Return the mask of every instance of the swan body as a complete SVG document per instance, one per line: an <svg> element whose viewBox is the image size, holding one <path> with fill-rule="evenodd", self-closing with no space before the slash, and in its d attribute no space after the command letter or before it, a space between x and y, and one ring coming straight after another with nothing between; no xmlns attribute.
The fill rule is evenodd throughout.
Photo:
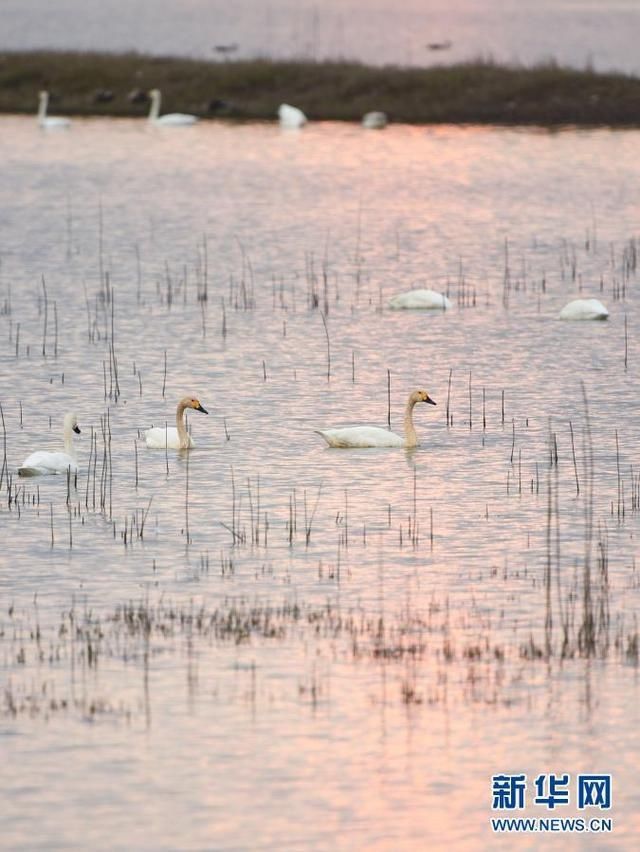
<svg viewBox="0 0 640 852"><path fill-rule="evenodd" d="M609 313L606 307L598 299L592 298L590 299L578 299L570 302L560 311L559 318L565 320L605 320L609 317Z"/></svg>
<svg viewBox="0 0 640 852"><path fill-rule="evenodd" d="M391 298L388 303L388 306L393 309L445 310L452 308L452 304L446 295L442 294L430 289L415 289L397 295Z"/></svg>
<svg viewBox="0 0 640 852"><path fill-rule="evenodd" d="M166 126L170 127L189 126L194 124L199 120L196 116L188 114L178 113L170 113L159 116L161 101L161 92L157 89L150 90L151 105L148 117L149 122L157 126Z"/></svg>
<svg viewBox="0 0 640 852"><path fill-rule="evenodd" d="M372 111L365 114L362 119L362 126L367 129L382 129L388 125L388 118L385 112L378 111Z"/></svg>
<svg viewBox="0 0 640 852"><path fill-rule="evenodd" d="M54 474L65 474L69 470L74 474L78 470L73 441L73 433L81 433L75 414L67 414L64 419L64 452L37 451L29 455L18 469L19 476L32 476Z"/></svg>
<svg viewBox="0 0 640 852"><path fill-rule="evenodd" d="M49 97L48 91L39 91L39 106L37 114L37 120L40 127L44 129L62 129L70 127L71 121L69 118L56 116L47 116L47 112Z"/></svg>
<svg viewBox="0 0 640 852"><path fill-rule="evenodd" d="M308 122L304 112L298 108L287 104L280 104L278 111L278 115L280 126L290 128L298 128L303 126Z"/></svg>
<svg viewBox="0 0 640 852"><path fill-rule="evenodd" d="M431 399L426 391L416 390L409 396L405 410L404 425L404 437L379 427L363 426L349 427L315 431L320 434L330 447L339 448L403 447L408 448L416 447L418 443L417 436L413 422L413 410L416 404L420 402L436 405L435 401Z"/></svg>
<svg viewBox="0 0 640 852"><path fill-rule="evenodd" d="M190 449L196 445L187 431L184 420L184 411L189 408L208 415L208 412L195 397L184 397L178 404L176 412L176 427L152 427L144 432L146 447L153 449Z"/></svg>

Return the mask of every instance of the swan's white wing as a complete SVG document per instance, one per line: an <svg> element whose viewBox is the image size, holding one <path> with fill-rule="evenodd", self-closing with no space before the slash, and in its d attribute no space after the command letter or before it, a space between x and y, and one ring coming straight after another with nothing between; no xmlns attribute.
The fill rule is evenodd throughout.
<svg viewBox="0 0 640 852"><path fill-rule="evenodd" d="M59 474L65 474L69 468L73 474L78 470L77 463L74 458L63 452L36 451L26 458L18 471L20 475Z"/></svg>
<svg viewBox="0 0 640 852"><path fill-rule="evenodd" d="M330 446L340 448L399 447L404 446L404 441L402 437L394 433L378 427L365 426L322 430L316 430Z"/></svg>
<svg viewBox="0 0 640 852"><path fill-rule="evenodd" d="M154 427L145 431L144 435L146 446L152 449L181 449L180 440L176 427ZM189 447L194 447L195 444L189 435Z"/></svg>
<svg viewBox="0 0 640 852"><path fill-rule="evenodd" d="M598 300L594 298L590 299L579 299L569 302L561 311L559 315L559 319L570 320L603 320L608 318L609 314L608 309Z"/></svg>
<svg viewBox="0 0 640 852"><path fill-rule="evenodd" d="M280 125L284 127L288 127L292 128L301 127L308 121L303 111L296 107L286 104L281 104L278 110L278 114Z"/></svg>
<svg viewBox="0 0 640 852"><path fill-rule="evenodd" d="M445 310L452 308L452 303L444 294L428 289L416 289L403 293L399 294L391 298L388 303L389 307L393 309Z"/></svg>
<svg viewBox="0 0 640 852"><path fill-rule="evenodd" d="M159 117L153 121L154 123L161 126L187 126L195 124L198 120L196 116L187 114L177 113L170 113Z"/></svg>

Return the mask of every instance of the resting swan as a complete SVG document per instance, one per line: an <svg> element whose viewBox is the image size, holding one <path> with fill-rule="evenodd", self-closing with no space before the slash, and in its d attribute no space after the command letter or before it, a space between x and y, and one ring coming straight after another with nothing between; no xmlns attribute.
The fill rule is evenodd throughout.
<svg viewBox="0 0 640 852"><path fill-rule="evenodd" d="M431 399L426 391L416 389L408 398L404 419L404 437L379 427L365 426L352 427L324 430L314 430L323 437L329 446L339 448L399 447L412 448L418 445L417 435L413 423L413 409L418 402L422 402L436 405L435 401Z"/></svg>
<svg viewBox="0 0 640 852"><path fill-rule="evenodd" d="M298 128L306 125L307 119L303 111L296 107L286 104L281 104L278 109L278 115L280 126L288 128Z"/></svg>
<svg viewBox="0 0 640 852"><path fill-rule="evenodd" d="M152 427L144 432L146 447L153 449L188 449L194 447L195 443L187 431L184 421L184 413L187 407L208 415L208 411L200 404L198 399L185 396L178 404L176 412L176 427Z"/></svg>
<svg viewBox="0 0 640 852"><path fill-rule="evenodd" d="M388 123L388 118L385 112L379 111L372 111L365 114L362 119L362 126L366 129L382 129L386 127Z"/></svg>
<svg viewBox="0 0 640 852"><path fill-rule="evenodd" d="M48 117L47 112L49 97L48 91L39 91L39 106L37 114L37 120L40 127L44 129L49 129L68 128L71 124L71 119L64 117Z"/></svg>
<svg viewBox="0 0 640 852"><path fill-rule="evenodd" d="M77 472L77 464L73 442L73 432L80 434L81 430L78 425L76 415L69 412L64 419L64 452L37 451L28 456L18 470L19 476L32 476L52 474L63 474L70 470L72 474Z"/></svg>
<svg viewBox="0 0 640 852"><path fill-rule="evenodd" d="M391 298L388 303L389 307L393 309L412 309L443 310L450 309L452 305L451 301L445 295L430 289L415 289L397 295Z"/></svg>
<svg viewBox="0 0 640 852"><path fill-rule="evenodd" d="M187 126L195 124L198 120L196 116L188 114L178 113L171 113L160 116L159 114L161 101L161 92L157 89L152 89L149 94L151 99L151 105L148 117L149 122L158 126Z"/></svg>
<svg viewBox="0 0 640 852"><path fill-rule="evenodd" d="M559 318L565 320L606 320L609 316L609 312L602 302L594 298L589 299L578 299L570 302L560 311Z"/></svg>

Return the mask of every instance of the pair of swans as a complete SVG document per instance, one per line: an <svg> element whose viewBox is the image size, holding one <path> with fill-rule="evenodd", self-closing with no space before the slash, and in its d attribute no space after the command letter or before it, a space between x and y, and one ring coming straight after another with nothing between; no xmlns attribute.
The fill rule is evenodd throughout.
<svg viewBox="0 0 640 852"><path fill-rule="evenodd" d="M48 451L39 450L29 455L18 469L19 476L31 476L64 474L68 472L76 473L78 468L73 439L73 433L80 434L81 431L75 414L70 413L65 416L63 432L64 444L64 452ZM144 432L146 446L153 449L190 449L196 445L185 427L184 416L186 409L192 409L208 415L208 412L195 397L184 397L178 404L176 412L176 427L152 427Z"/></svg>
<svg viewBox="0 0 640 852"><path fill-rule="evenodd" d="M327 443L331 447L340 448L403 447L409 449L414 448L419 444L413 421L413 411L416 404L421 403L436 404L425 390L416 390L410 394L406 406L404 420L404 435L399 435L379 427L361 426L322 430L315 430Z"/></svg>

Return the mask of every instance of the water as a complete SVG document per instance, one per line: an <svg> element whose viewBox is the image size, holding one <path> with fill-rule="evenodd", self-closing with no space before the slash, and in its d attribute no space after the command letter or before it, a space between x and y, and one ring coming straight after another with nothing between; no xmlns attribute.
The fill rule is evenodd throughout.
<svg viewBox="0 0 640 852"><path fill-rule="evenodd" d="M640 10L635 0L487 0L481 4L468 0L453 4L440 0L411 0L400 5L386 0L275 0L266 3L247 0L231 4L217 0L195 0L165 3L159 16L155 0L103 0L91 3L73 0L55 3L55 9L45 0L23 0L5 4L0 45L3 49L43 48L112 51L135 50L156 55L177 55L208 58L269 56L275 58L346 58L374 64L426 65L492 58L498 61L530 64L554 60L572 66L639 73L635 35L640 25ZM215 49L220 46L233 48L227 55Z"/></svg>
<svg viewBox="0 0 640 852"><path fill-rule="evenodd" d="M3 117L0 123L1 190L0 357L9 472L35 447L57 445L63 414L74 409L81 424L77 489L62 477L16 481L11 502L3 479L0 644L4 686L0 728L6 760L2 823L4 843L11 848L410 848L495 846L489 823L493 773L612 772L614 834L599 836L599 848L627 848L638 829L634 734L638 721L635 545L638 525L635 395L639 312L635 255L640 173L637 132L390 128L380 133L327 122L287 133L269 125L204 123L187 130L162 131L137 121L76 120L70 132L40 133L31 118ZM439 404L415 410L422 446L416 450L328 450L314 428L387 421L387 370L391 377L391 427L400 430L404 400L411 389L424 386ZM189 417L197 447L187 456L146 450L137 430L170 421L183 393L196 393L210 414ZM581 381L587 393L593 449L592 601L598 624L595 654L578 653L584 606L588 439ZM449 292L455 308L446 313L389 312L386 299L417 284ZM578 294L601 297L612 314L607 323L560 323L559 308ZM545 570L551 564L552 659L544 661L546 602ZM549 431L556 435L559 465L549 468ZM109 412L111 471L100 425ZM572 657L560 661L564 618ZM97 464L90 460L91 430L96 434ZM44 338L44 277L49 308Z"/></svg>

